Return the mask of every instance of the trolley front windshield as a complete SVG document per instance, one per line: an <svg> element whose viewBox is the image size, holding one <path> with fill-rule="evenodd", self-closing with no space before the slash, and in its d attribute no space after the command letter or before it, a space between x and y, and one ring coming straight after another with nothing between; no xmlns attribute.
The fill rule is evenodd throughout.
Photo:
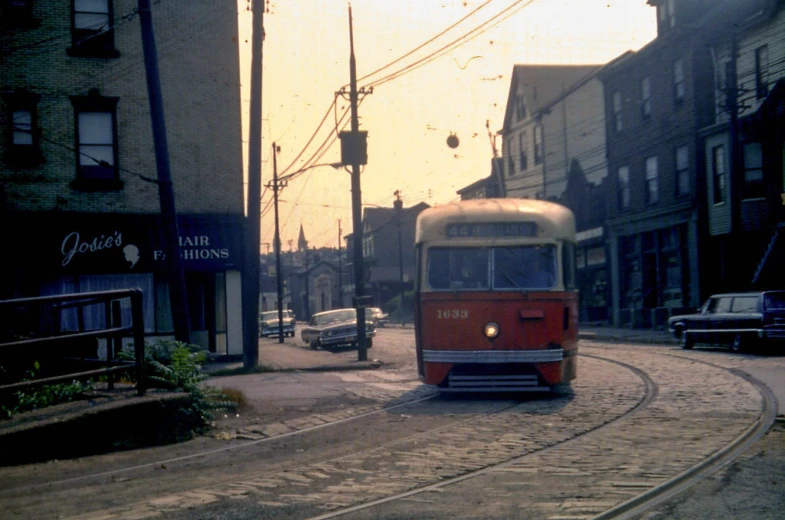
<svg viewBox="0 0 785 520"><path fill-rule="evenodd" d="M447 291L464 290L550 290L557 284L557 248L554 244L498 247L436 247L428 249L427 284L431 290L443 290Z"/></svg>

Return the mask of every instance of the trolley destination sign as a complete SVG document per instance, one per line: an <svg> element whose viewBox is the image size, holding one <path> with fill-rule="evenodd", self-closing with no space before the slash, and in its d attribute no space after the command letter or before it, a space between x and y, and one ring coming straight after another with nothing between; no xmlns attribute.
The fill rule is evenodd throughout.
<svg viewBox="0 0 785 520"><path fill-rule="evenodd" d="M482 237L484 238L505 237L537 237L537 224L534 222L483 222L481 223L455 223L446 225L446 237L451 238Z"/></svg>

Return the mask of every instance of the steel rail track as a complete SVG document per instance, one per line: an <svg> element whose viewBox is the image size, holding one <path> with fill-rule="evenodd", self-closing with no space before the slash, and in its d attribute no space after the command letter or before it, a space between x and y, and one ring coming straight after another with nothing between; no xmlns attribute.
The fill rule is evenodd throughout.
<svg viewBox="0 0 785 520"><path fill-rule="evenodd" d="M439 397L437 392L431 395L349 417L273 436L215 449L198 452L178 457L163 459L142 464L74 477L31 485L7 488L3 489L3 493L19 490L26 490L44 487L48 487L124 473L135 471L146 468L173 464L179 462L242 449L252 446L275 441L288 437L305 434L310 432L388 412L407 406Z"/></svg>
<svg viewBox="0 0 785 520"><path fill-rule="evenodd" d="M629 520L642 514L685 491L700 481L734 461L765 435L776 420L778 405L776 397L764 383L739 369L725 367L709 362L670 353L659 353L663 355L688 360L728 371L752 384L760 393L762 400L762 409L759 418L727 446L671 479L596 516L591 520Z"/></svg>
<svg viewBox="0 0 785 520"><path fill-rule="evenodd" d="M636 405L625 413L575 437L532 452L525 455L480 469L463 475L387 497L348 507L318 516L308 518L307 520L327 520L387 503L407 498L485 475L492 471L511 466L533 456L542 454L566 446L609 427L615 423L644 409L658 396L658 386L645 372L629 364L612 359L599 356L580 353L581 356L588 357L622 366L636 374L643 382L645 386L644 395Z"/></svg>

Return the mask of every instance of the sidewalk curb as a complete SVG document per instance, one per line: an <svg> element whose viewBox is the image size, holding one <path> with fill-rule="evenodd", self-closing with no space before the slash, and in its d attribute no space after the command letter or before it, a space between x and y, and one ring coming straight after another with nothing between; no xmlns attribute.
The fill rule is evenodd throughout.
<svg viewBox="0 0 785 520"><path fill-rule="evenodd" d="M578 339L581 340L603 342L628 343L635 344L660 345L666 345L671 346L678 345L678 341L673 338L667 338L639 336L635 335L625 336L610 334L606 334L590 332L579 332Z"/></svg>

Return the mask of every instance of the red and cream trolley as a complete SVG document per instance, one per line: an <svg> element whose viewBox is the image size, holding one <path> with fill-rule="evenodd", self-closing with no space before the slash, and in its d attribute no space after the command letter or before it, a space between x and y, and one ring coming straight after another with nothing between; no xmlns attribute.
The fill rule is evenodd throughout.
<svg viewBox="0 0 785 520"><path fill-rule="evenodd" d="M473 391L496 392L546 391L568 383L576 377L578 313L574 258L576 238L574 216L568 208L549 201L521 199L480 199L463 201L427 209L418 216L416 230L417 273L415 283L415 312L416 346L419 376L426 384L438 386L442 391Z"/></svg>

